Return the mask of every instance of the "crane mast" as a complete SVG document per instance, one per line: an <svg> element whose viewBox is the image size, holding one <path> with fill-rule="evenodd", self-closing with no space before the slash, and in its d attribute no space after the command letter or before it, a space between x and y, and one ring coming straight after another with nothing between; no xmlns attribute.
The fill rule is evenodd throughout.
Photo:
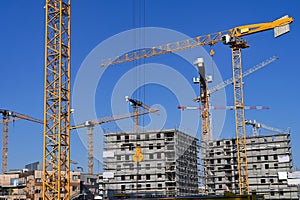
<svg viewBox="0 0 300 200"><path fill-rule="evenodd" d="M45 34L45 64L44 68L45 72L44 81L44 138L43 169L43 190L42 195L44 200L65 199L70 199L70 0L46 0L45 13L46 13Z"/></svg>
<svg viewBox="0 0 300 200"><path fill-rule="evenodd" d="M247 166L248 162L246 146L246 133L244 119L245 121L244 110L244 100L242 76L242 64L241 49L249 47L246 41L241 39L241 37L260 32L274 29L274 36L277 37L289 31L289 26L293 21L293 17L286 16L271 22L239 26L228 30L188 39L154 47L135 51L113 58L110 58L100 65L103 67L141 59L156 56L196 47L208 45L212 46L220 42L230 46L232 53L232 68L234 87L235 122L238 159L239 192L241 194L249 194L250 192L248 177L248 168Z"/></svg>
<svg viewBox="0 0 300 200"><path fill-rule="evenodd" d="M2 173L3 173L7 172L7 168L8 164L7 165L8 149L8 118L7 116L3 116L3 129L2 146Z"/></svg>
<svg viewBox="0 0 300 200"><path fill-rule="evenodd" d="M8 110L0 109L0 114L2 114L3 118L3 120L0 124L2 123L3 125L2 147L2 173L7 172L7 168L8 164L7 159L8 161L8 126L9 122L15 121L16 120L21 119L42 124L43 122L37 119L31 117L27 115L23 114Z"/></svg>

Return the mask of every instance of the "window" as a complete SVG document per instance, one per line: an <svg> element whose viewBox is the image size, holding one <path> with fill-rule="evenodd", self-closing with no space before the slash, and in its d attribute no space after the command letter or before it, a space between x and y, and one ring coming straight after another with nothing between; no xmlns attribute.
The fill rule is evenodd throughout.
<svg viewBox="0 0 300 200"><path fill-rule="evenodd" d="M158 184L158 188L161 189L162 188L162 184Z"/></svg>
<svg viewBox="0 0 300 200"><path fill-rule="evenodd" d="M116 136L117 141L120 141L121 140L121 136L119 135Z"/></svg>
<svg viewBox="0 0 300 200"><path fill-rule="evenodd" d="M130 175L130 179L134 179L134 175Z"/></svg>
<svg viewBox="0 0 300 200"><path fill-rule="evenodd" d="M78 189L78 187L76 186L72 186L72 191L77 191Z"/></svg>
<svg viewBox="0 0 300 200"><path fill-rule="evenodd" d="M257 169L257 165L253 165L253 169Z"/></svg>
<svg viewBox="0 0 300 200"><path fill-rule="evenodd" d="M279 191L279 195L284 195L284 191L280 190L282 191Z"/></svg>
<svg viewBox="0 0 300 200"><path fill-rule="evenodd" d="M217 141L216 145L217 143L217 146L220 146L220 141Z"/></svg>
<svg viewBox="0 0 300 200"><path fill-rule="evenodd" d="M131 189L134 189L134 185L131 185Z"/></svg>
<svg viewBox="0 0 300 200"><path fill-rule="evenodd" d="M157 163L157 169L161 169L162 168L162 164L161 163Z"/></svg>
<svg viewBox="0 0 300 200"><path fill-rule="evenodd" d="M149 149L153 149L153 144L149 144Z"/></svg>
<svg viewBox="0 0 300 200"><path fill-rule="evenodd" d="M129 160L129 155L125 155L125 160Z"/></svg>
<svg viewBox="0 0 300 200"><path fill-rule="evenodd" d="M265 169L269 169L269 164L265 164Z"/></svg>
<svg viewBox="0 0 300 200"><path fill-rule="evenodd" d="M266 180L265 179L261 179L261 183L266 183Z"/></svg>
<svg viewBox="0 0 300 200"><path fill-rule="evenodd" d="M272 195L270 196L272 196L276 195L275 194L274 190L273 192L272 190L270 194Z"/></svg>
<svg viewBox="0 0 300 200"><path fill-rule="evenodd" d="M161 149L161 144L159 143L157 143L157 149Z"/></svg>
<svg viewBox="0 0 300 200"><path fill-rule="evenodd" d="M162 178L162 174L157 174L157 178Z"/></svg>
<svg viewBox="0 0 300 200"><path fill-rule="evenodd" d="M172 145L168 145L167 148L167 150L174 150L174 146Z"/></svg>
<svg viewBox="0 0 300 200"><path fill-rule="evenodd" d="M40 191L42 190L39 189L35 190L36 195L37 194L40 194L42 192Z"/></svg>
<svg viewBox="0 0 300 200"><path fill-rule="evenodd" d="M40 178L36 178L35 181L38 182L42 182L42 179Z"/></svg>
<svg viewBox="0 0 300 200"><path fill-rule="evenodd" d="M73 175L72 178L72 180L78 180L78 175Z"/></svg>
<svg viewBox="0 0 300 200"><path fill-rule="evenodd" d="M222 177L220 177L219 176L218 181L222 181Z"/></svg>
<svg viewBox="0 0 300 200"><path fill-rule="evenodd" d="M117 165L116 169L117 167L117 171L120 171L121 169L121 165Z"/></svg>
<svg viewBox="0 0 300 200"><path fill-rule="evenodd" d="M278 158L278 156L276 155L274 155L274 160L277 160Z"/></svg>
<svg viewBox="0 0 300 200"><path fill-rule="evenodd" d="M125 190L126 188L126 186L125 185L121 185L121 190Z"/></svg>
<svg viewBox="0 0 300 200"><path fill-rule="evenodd" d="M150 180L151 179L151 175L150 174L146 174L146 180Z"/></svg>
<svg viewBox="0 0 300 200"><path fill-rule="evenodd" d="M149 140L149 138L150 138L148 133L146 134L145 135L145 140Z"/></svg>
<svg viewBox="0 0 300 200"><path fill-rule="evenodd" d="M219 185L219 189L222 189L222 185Z"/></svg>
<svg viewBox="0 0 300 200"><path fill-rule="evenodd" d="M149 190L151 189L151 184L146 184L146 189Z"/></svg>
<svg viewBox="0 0 300 200"><path fill-rule="evenodd" d="M268 160L268 156L266 154L264 157L265 160Z"/></svg>
<svg viewBox="0 0 300 200"><path fill-rule="evenodd" d="M128 143L129 141L129 135L126 135L125 138L125 142Z"/></svg>
<svg viewBox="0 0 300 200"><path fill-rule="evenodd" d="M156 136L157 138L161 138L161 134L159 133L157 133Z"/></svg>
<svg viewBox="0 0 300 200"><path fill-rule="evenodd" d="M278 169L278 164L276 163L274 163L274 168L277 169Z"/></svg>
<svg viewBox="0 0 300 200"><path fill-rule="evenodd" d="M129 148L129 150L134 150L136 148L132 145L130 145Z"/></svg>
<svg viewBox="0 0 300 200"><path fill-rule="evenodd" d="M141 180L141 175L137 175L137 180Z"/></svg>
<svg viewBox="0 0 300 200"><path fill-rule="evenodd" d="M117 160L121 160L121 155L117 155L116 158Z"/></svg>
<svg viewBox="0 0 300 200"><path fill-rule="evenodd" d="M140 140L141 139L139 133L136 137L137 140Z"/></svg>
<svg viewBox="0 0 300 200"><path fill-rule="evenodd" d="M141 184L139 184L138 183L137 188L141 188Z"/></svg>
<svg viewBox="0 0 300 200"><path fill-rule="evenodd" d="M274 183L274 180L272 179L270 179L270 183Z"/></svg>
<svg viewBox="0 0 300 200"><path fill-rule="evenodd" d="M157 153L157 159L161 159L161 153Z"/></svg>
<svg viewBox="0 0 300 200"><path fill-rule="evenodd" d="M259 156L257 156L257 160L261 160L261 157Z"/></svg>
<svg viewBox="0 0 300 200"><path fill-rule="evenodd" d="M121 180L125 180L125 175L122 175L121 178Z"/></svg>
<svg viewBox="0 0 300 200"><path fill-rule="evenodd" d="M149 154L149 159L154 159L154 158L153 154Z"/></svg>
<svg viewBox="0 0 300 200"><path fill-rule="evenodd" d="M146 170L150 170L150 164L146 164Z"/></svg>

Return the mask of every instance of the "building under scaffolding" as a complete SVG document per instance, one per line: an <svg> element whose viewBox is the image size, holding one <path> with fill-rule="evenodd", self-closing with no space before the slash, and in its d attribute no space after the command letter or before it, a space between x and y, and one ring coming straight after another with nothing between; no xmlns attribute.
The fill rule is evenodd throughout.
<svg viewBox="0 0 300 200"><path fill-rule="evenodd" d="M104 178L108 178L108 182L105 186L109 197L113 198L121 195L135 196L168 197L197 195L198 191L197 149L197 139L193 137L174 129L168 130L148 131L137 134L135 133L110 133L106 134L105 143L106 143L105 150L103 154L104 160ZM137 145L141 145L141 151L144 156L144 160L138 163L132 160Z"/></svg>
<svg viewBox="0 0 300 200"><path fill-rule="evenodd" d="M265 199L299 199L297 186L291 184L292 177L292 155L290 143L290 133L250 137L247 138L248 167L249 183L251 193L254 193L264 195ZM235 139L224 139L222 140L212 141L208 143L206 152L204 156L205 169L207 170L207 187L209 195L223 195L225 191L231 191L237 194L239 193L238 180L236 141Z"/></svg>

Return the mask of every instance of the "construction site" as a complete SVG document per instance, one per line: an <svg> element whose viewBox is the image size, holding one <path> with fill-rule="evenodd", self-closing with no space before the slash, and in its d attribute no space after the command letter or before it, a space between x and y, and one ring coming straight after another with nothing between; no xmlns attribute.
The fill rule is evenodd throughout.
<svg viewBox="0 0 300 200"><path fill-rule="evenodd" d="M2 156L0 180L0 200L29 200L131 199L184 200L190 199L281 200L300 200L300 176L298 147L297 142L299 123L296 101L295 88L291 89L295 96L290 96L288 81L282 69L288 67L287 60L292 58L287 52L292 52L289 37L296 37L291 33L299 31L296 17L283 13L267 17L263 11L258 15L245 18L232 16L232 20L225 23L225 15L220 14L218 18L224 18L217 26L195 28L201 35L168 41L173 37L163 36L163 43L156 43L154 34L145 27L151 25L152 16L158 22L166 20L166 25L174 28L183 26L191 11L173 20L159 13L156 7L168 8L170 3L152 2L146 0L103 2L92 3L66 0L48 0L35 6L43 11L38 12L39 22L36 28L45 35L31 40L40 47L38 56L44 65L36 68L43 70L37 79L35 75L25 75L31 81L37 80L37 88L25 86L27 90L15 88L15 93L22 93L25 99L15 96L16 102L23 101L24 113L12 104L2 103L9 108L0 107L2 134ZM155 68L155 62L174 60L174 70L187 79L187 86L173 91L169 88L185 85L180 78L171 74L160 76L165 70L159 69L159 74L148 74L145 65ZM97 11L96 5L103 5L100 11L111 17L96 18L105 36L97 37L88 34L93 31L83 25L92 19L90 10ZM277 75L272 75L272 70L258 77L259 81L248 81L246 76L255 76L264 68L279 62ZM78 38L84 38L83 43L89 38L96 41L103 40L95 49L81 49ZM171 86L160 84L174 93L170 94L151 88L151 84L159 86L158 78L162 81L169 80ZM134 29L131 39L119 37L116 31ZM34 99L37 91L41 106L30 99L29 106L25 105L27 96ZM177 9L188 8L179 0L172 5ZM121 18L114 22L110 10L119 4L114 15ZM138 66L129 82L126 78L127 72ZM230 78L218 81L215 71ZM120 23L122 18L126 21L132 18L132 26ZM243 63L256 63L255 56L261 60L250 68ZM90 75L83 66L79 70L80 62L89 66ZM75 49L74 61L71 68L71 50ZM12 11L13 4L8 3L2 6ZM95 55L97 61L95 65L88 59ZM121 90L114 83L123 80ZM269 104L262 106L248 104L261 102ZM95 89L88 86L97 78ZM191 72L185 73L177 70L190 68ZM123 14L129 7L132 12L128 16ZM225 71L215 68L218 61ZM116 29L108 23L116 23L121 29ZM17 77L13 84L23 86ZM24 74L20 70L13 69L14 74ZM192 1L196 8L201 6L198 1ZM116 93L123 97L119 100L114 99ZM78 17L83 10L87 17ZM7 26L14 24L7 17ZM272 76L278 85L271 85ZM253 47L256 51L245 57ZM189 57L188 62L182 62L184 56ZM17 10L29 6L23 3ZM146 43L153 38L154 45ZM279 104L284 107L276 113ZM277 55L269 57L269 51ZM85 75L84 79L79 78L80 73ZM154 77L148 83L147 76ZM298 75L297 70L289 75ZM278 4L275 11L281 11ZM115 107L114 101L121 102ZM196 49L197 56L191 52ZM193 91L191 96L187 87ZM215 98L220 92L223 96ZM170 96L178 98L174 101ZM111 34L117 34L108 39ZM122 49L123 41L126 47ZM261 57L267 57L262 62Z"/></svg>

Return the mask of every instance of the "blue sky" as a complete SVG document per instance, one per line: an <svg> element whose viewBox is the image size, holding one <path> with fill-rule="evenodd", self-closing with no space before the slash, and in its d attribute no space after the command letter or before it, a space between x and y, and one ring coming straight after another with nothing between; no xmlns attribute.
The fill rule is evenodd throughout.
<svg viewBox="0 0 300 200"><path fill-rule="evenodd" d="M245 79L245 105L263 105L268 106L272 109L265 111L246 111L246 118L253 119L268 125L283 129L290 128L292 135L292 148L295 166L300 168L300 147L296 144L300 139L299 115L300 111L299 105L300 99L298 86L300 86L298 54L297 46L300 42L300 26L299 1L284 1L232 1L228 3L224 1L214 2L193 0L189 1L173 1L149 0L145 2L115 0L109 1L98 0L76 1L72 0L72 36L71 43L72 83L73 83L81 65L90 52L101 42L119 33L134 28L145 27L156 27L172 29L192 37L229 29L241 25L271 21L288 14L294 18L290 33L276 39L273 38L273 30L245 37L251 47L243 51L243 65L245 70L273 55L277 55L279 60ZM42 119L43 113L44 33L45 26L44 1L19 1L0 1L1 47L0 53L1 63L1 85L0 108L8 109ZM41 159L43 150L43 131L41 125L19 120L9 126L9 152L8 169L23 168L24 165ZM166 128L173 127L180 121L180 113L177 109L178 102L175 95L168 90L155 85L147 86L136 92L136 96L149 105L159 104L164 106L168 114ZM96 103L97 117L103 117L112 114L110 106L111 91L115 83L124 73L132 68L134 63L111 67L101 81L95 95ZM222 44L218 44L214 47L215 53L214 60L223 78L226 79L232 77L231 64L231 54L230 49ZM145 61L167 64L173 67L188 79L198 74L193 68L186 69L179 66L187 64L175 55L165 55ZM72 134L71 157L86 169L86 150L77 133ZM224 129L220 137L234 137L234 116L232 111L227 111ZM225 89L228 105L233 103L232 86ZM112 131L117 130L115 123L102 125L107 130ZM96 172L100 169L96 162L95 167ZM194 89L197 94L197 86ZM261 133L267 132L262 129ZM119 47L115 45L112 49ZM209 51L209 47L204 48Z"/></svg>

